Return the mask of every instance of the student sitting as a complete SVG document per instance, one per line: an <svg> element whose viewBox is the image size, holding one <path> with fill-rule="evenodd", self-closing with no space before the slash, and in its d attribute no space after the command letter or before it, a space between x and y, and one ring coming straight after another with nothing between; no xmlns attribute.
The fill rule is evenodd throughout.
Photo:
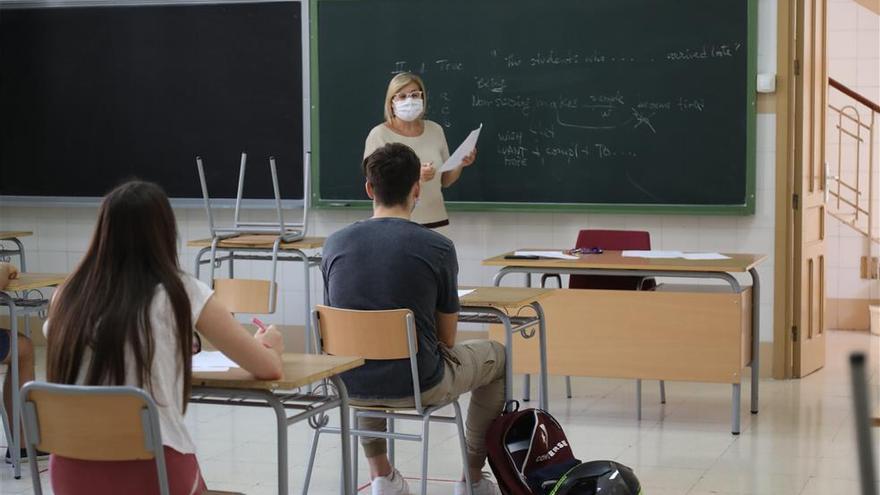
<svg viewBox="0 0 880 495"><path fill-rule="evenodd" d="M281 353L284 347L279 332L272 326L252 337L212 295L210 287L181 271L178 262L176 221L165 193L155 184L136 181L120 185L103 200L92 241L81 263L55 294L44 330L48 336L47 376L50 382L86 385L125 385L141 387L156 400L172 494L199 494L206 490L194 453L196 448L185 427L183 417L190 394L193 335L195 328L221 351L259 379L278 379L282 373ZM55 495L152 494L159 493L154 461L111 462L76 460L53 455L50 459L51 484Z"/></svg>
<svg viewBox="0 0 880 495"><path fill-rule="evenodd" d="M17 392L23 384L33 380L35 375L34 352L31 340L23 335L17 335L17 342L19 378L17 386L13 386L11 369L7 368L3 384L3 404L8 420L12 422L12 394ZM6 329L0 329L0 363L11 365L11 331ZM0 290L5 289L11 280L17 278L18 270L14 265L0 261ZM27 452L25 448L20 449L20 459L27 460ZM7 447L6 456L6 461L11 463L11 452ZM39 457L43 453L37 453Z"/></svg>
<svg viewBox="0 0 880 495"><path fill-rule="evenodd" d="M472 341L455 345L459 304L457 289L458 267L454 245L448 238L409 220L419 196L420 162L415 153L404 144L390 143L379 148L363 161L367 195L373 200L374 215L371 219L360 221L331 235L324 244L322 265L326 304L335 307L360 310L409 309L414 313L418 340L418 365L422 404L433 405L467 392L472 392L467 421L468 466L475 494L499 493L497 487L481 474L486 458L485 435L490 424L500 413L504 404L505 353L503 345L488 341ZM354 404L396 407L414 407L409 360L373 361L342 376ZM407 484L399 472L391 466L387 456L385 439L361 437L361 441L370 465L373 494L409 494ZM385 431L385 419L359 418L359 429ZM462 480L456 484L455 493L466 493Z"/></svg>

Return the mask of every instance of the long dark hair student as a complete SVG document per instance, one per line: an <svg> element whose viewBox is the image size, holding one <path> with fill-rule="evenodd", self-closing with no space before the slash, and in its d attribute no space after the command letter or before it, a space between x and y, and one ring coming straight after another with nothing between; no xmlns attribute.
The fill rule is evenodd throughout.
<svg viewBox="0 0 880 495"><path fill-rule="evenodd" d="M177 254L177 233L174 215L166 195L160 187L149 182L133 181L117 187L103 201L91 243L81 263L64 284L51 306L49 317L52 329L48 336L47 379L51 382L76 384L86 350L91 352L90 364L80 382L87 385L124 385L126 375L126 344L131 351L140 387L149 389L151 385L150 369L155 349L149 311L157 286L163 286L168 295L174 318L184 384L183 404L187 404L191 387L191 343L194 336L190 302L183 284Z"/></svg>

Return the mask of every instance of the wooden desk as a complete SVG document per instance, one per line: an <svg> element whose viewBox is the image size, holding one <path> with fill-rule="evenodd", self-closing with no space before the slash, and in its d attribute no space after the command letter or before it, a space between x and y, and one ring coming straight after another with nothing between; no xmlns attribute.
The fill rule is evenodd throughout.
<svg viewBox="0 0 880 495"><path fill-rule="evenodd" d="M49 299L41 297L37 298L30 297L29 291L46 288L54 287L64 282L67 276L63 274L51 274L19 273L17 278L9 281L9 285L0 292L0 306L7 306L9 313L11 336L18 336L18 317L39 313L48 307ZM11 363L11 383L15 384L16 389L12 391L12 440L10 450L15 479L19 479L21 475L21 469L20 448L21 444L20 395L18 391L19 376L18 359L12 358ZM10 356L18 356L18 338L10 338ZM25 331L29 334L29 328L26 323Z"/></svg>
<svg viewBox="0 0 880 495"><path fill-rule="evenodd" d="M576 365L572 355L565 371L555 370L571 375L684 380L728 382L732 384L732 432L738 435L740 428L739 414L741 367L751 366L751 412L757 415L759 399L759 352L760 282L756 268L767 257L753 254L729 254L727 260L704 260L624 258L620 251L607 251L600 254L583 254L572 260L546 259L505 259L506 253L484 260L483 265L502 267L493 280L496 287L510 273L525 273L527 285L531 283L531 274L554 274L719 279L729 286L731 293L706 295L711 301L697 294L684 304L687 294L663 294L659 292L562 290L543 303L555 335L550 338L551 371L555 366L554 338L584 340L585 321L592 325L588 330L592 333L598 324L590 318L616 304L620 314L628 319L628 329L633 335L623 335L612 328L621 324L610 317L602 322L609 328L589 337L596 342L613 341L616 346L597 356L583 346L568 347L569 352L582 351ZM664 341L657 322L646 317L643 321L635 321L649 309L674 320L698 307L699 325L709 325L703 331L714 328L713 317L728 319L726 339L722 344L713 335L701 334L704 356L714 356L715 361L706 360L706 368L695 374L690 371L695 362L681 361L680 356L693 351L688 332L700 331L697 325L681 332L671 327L667 330L677 332L679 340ZM732 273L748 273L752 280L751 289L743 289ZM723 314L704 314L705 308L725 308ZM711 368L723 357L726 364L722 369ZM637 369L643 376L631 376ZM645 334L635 329L645 326ZM641 312L633 312L629 308L639 308ZM666 360L662 360L664 351L668 351ZM594 311L586 316L583 311ZM722 380L721 373L728 377Z"/></svg>
<svg viewBox="0 0 880 495"><path fill-rule="evenodd" d="M461 290L474 290L460 299L459 321L465 322L499 324L503 325L506 360L505 400L512 400L512 388L513 366L514 356L513 335L518 332L523 338L528 339L534 336L535 332L528 333L529 329L538 326L539 368L539 408L549 410L549 392L547 362L547 341L546 322L540 301L552 293L552 289L495 287L460 287ZM521 308L530 308L535 312L535 316L520 316ZM528 398L528 384L526 390L526 401Z"/></svg>
<svg viewBox="0 0 880 495"><path fill-rule="evenodd" d="M53 274L31 273L19 273L18 277L9 281L8 286L2 291L9 292L19 292L43 288L48 288L58 286L66 280L67 274Z"/></svg>
<svg viewBox="0 0 880 495"><path fill-rule="evenodd" d="M198 372L193 374L191 403L272 408L276 415L277 432L278 488L279 495L287 495L289 491L288 468L288 446L287 429L289 425L321 415L332 409L338 408L340 412L342 480L342 493L346 495L354 493L351 476L351 454L349 428L348 398L345 386L339 376L343 372L362 366L364 362L363 358L290 353L282 355L283 365L283 378L271 381L257 380L249 373L239 368L223 372ZM322 395L296 390L328 378L338 391L336 396L329 394ZM298 414L288 417L287 409L300 410Z"/></svg>
<svg viewBox="0 0 880 495"><path fill-rule="evenodd" d="M248 260L271 261L273 266L271 278L273 283L277 280L276 261L291 262L302 262L304 275L303 280L306 349L309 353L313 352L314 346L312 339L311 322L308 316L311 311L310 269L320 264L320 256L309 256L303 251L323 248L325 237L309 237L293 242L282 242L278 235L259 234L257 235L245 235L227 238L212 238L192 240L187 243L188 247L200 248L195 258L194 275L199 278L202 265L210 265L210 280L213 285L215 266L225 261L228 263L228 278L234 278L234 260ZM276 290L270 292L270 307L275 307Z"/></svg>
<svg viewBox="0 0 880 495"><path fill-rule="evenodd" d="M0 257L16 255L19 256L20 264L20 268L23 272L27 270L24 248L19 238L32 236L34 232L26 231L0 231L0 241L9 241L15 243L18 249L5 249L0 246Z"/></svg>

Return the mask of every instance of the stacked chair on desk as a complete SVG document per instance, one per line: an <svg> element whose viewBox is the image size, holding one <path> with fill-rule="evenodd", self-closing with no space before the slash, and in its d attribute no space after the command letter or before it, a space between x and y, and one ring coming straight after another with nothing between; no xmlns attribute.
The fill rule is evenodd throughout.
<svg viewBox="0 0 880 495"><path fill-rule="evenodd" d="M651 250L650 233L645 231L593 230L586 229L579 232L575 247L584 250L588 253L592 250L597 251ZM571 275L569 281L569 289L620 290L654 290L657 284L653 278L637 276L579 275ZM558 287L562 286L561 275L548 273L541 276L541 284L543 288L549 278L556 278ZM637 415L641 420L641 378L637 382ZM666 404L665 389L665 382L660 380L660 395L662 404ZM566 376L566 390L568 399L572 397L570 376ZM529 375L526 375L525 389L527 398L530 390Z"/></svg>

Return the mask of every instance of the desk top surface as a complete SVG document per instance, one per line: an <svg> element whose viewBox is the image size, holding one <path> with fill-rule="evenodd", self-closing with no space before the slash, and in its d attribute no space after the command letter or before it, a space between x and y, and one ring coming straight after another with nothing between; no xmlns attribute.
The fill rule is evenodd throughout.
<svg viewBox="0 0 880 495"><path fill-rule="evenodd" d="M522 307L537 301L553 292L554 289L533 288L521 287L460 287L461 290L472 290L474 291L460 298L460 304L463 308L481 306L487 306L501 308Z"/></svg>
<svg viewBox="0 0 880 495"><path fill-rule="evenodd" d="M34 232L26 231L0 231L0 240L7 240L15 238L25 237L32 236Z"/></svg>
<svg viewBox="0 0 880 495"><path fill-rule="evenodd" d="M64 274L25 273L24 273L19 273L18 277L9 281L9 285L3 290L7 292L22 291L58 286L65 281L68 275Z"/></svg>
<svg viewBox="0 0 880 495"><path fill-rule="evenodd" d="M272 249L277 236L270 234L260 234L258 235L244 235L222 240L218 243L218 247L225 248L241 248L264 249ZM322 247L326 238L322 237L307 237L301 240L287 243L283 242L279 245L281 250L303 249L314 249ZM201 248L210 247L212 242L212 238L201 239L188 241L186 246Z"/></svg>
<svg viewBox="0 0 880 495"><path fill-rule="evenodd" d="M323 379L331 377L360 366L364 365L364 359L359 357L352 357L291 353L284 353L282 357L283 361L283 378L279 380L269 381L255 379L250 373L241 368L235 368L222 372L199 372L193 373L192 386L223 388L275 390L288 390L302 387Z"/></svg>
<svg viewBox="0 0 880 495"><path fill-rule="evenodd" d="M505 256L514 254L509 252L483 260L482 264L488 266L520 267L525 268L544 268L551 272L553 268L560 269L580 269L642 270L697 272L746 272L766 259L766 255L752 254L740 254L722 253L731 258L723 260L652 259L623 257L621 251L609 251L599 254L581 254L577 260L547 259L530 260L526 259L505 259ZM545 248L536 250L553 250ZM529 248L524 250L534 250Z"/></svg>

